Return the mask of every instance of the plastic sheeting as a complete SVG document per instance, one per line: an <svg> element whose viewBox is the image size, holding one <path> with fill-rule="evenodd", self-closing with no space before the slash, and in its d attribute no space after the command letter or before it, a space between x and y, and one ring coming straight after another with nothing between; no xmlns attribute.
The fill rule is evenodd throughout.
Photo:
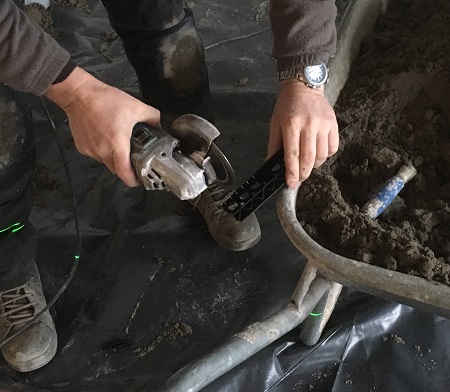
<svg viewBox="0 0 450 392"><path fill-rule="evenodd" d="M257 212L262 230L262 241L246 252L234 253L219 248L210 237L205 224L189 204L177 200L169 193L127 188L104 167L76 152L63 114L48 102L63 141L73 177L81 222L83 249L78 270L72 283L52 310L59 338L59 347L55 359L44 368L27 374L14 373L2 360L0 367L0 391L68 391L87 392L156 391L178 369L212 349L249 324L263 319L286 306L306 262L287 239L279 223L272 199ZM297 330L292 331L204 389L209 392L261 391L334 391L447 391L449 383L450 321L440 317L344 289L323 336L316 346L308 347L299 342ZM266 2L228 2L222 5L198 0L192 6L206 47L217 126L222 133L218 143L229 158L241 180L253 172L264 160L271 111L276 98L277 84L270 55L271 45ZM64 281L73 259L76 240L68 187L59 153L48 124L36 100L35 123L39 166L35 182L37 191L32 219L38 230L38 262L47 299L52 297ZM92 13L88 15L78 8L54 7L52 13L61 44L70 51L74 60L104 81L137 95L136 79L118 40L104 42L99 34L112 31L99 1L90 1ZM259 34L225 43L226 39L251 35L254 31Z"/></svg>

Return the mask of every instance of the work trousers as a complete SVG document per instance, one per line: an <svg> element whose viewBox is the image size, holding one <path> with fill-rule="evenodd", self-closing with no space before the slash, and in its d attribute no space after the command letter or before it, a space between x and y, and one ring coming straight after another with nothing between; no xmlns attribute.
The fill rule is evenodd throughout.
<svg viewBox="0 0 450 392"><path fill-rule="evenodd" d="M111 24L121 39L129 61L136 71L143 100L147 103L159 109L163 114L176 115L184 113L194 113L211 120L212 115L209 106L209 85L203 45L196 31L192 11L186 7L183 0L101 0L107 10Z"/></svg>
<svg viewBox="0 0 450 392"><path fill-rule="evenodd" d="M187 8L182 0L103 0L112 26L122 40L127 56L137 75L142 96L145 102L172 116L187 113L194 113L210 118L209 103L209 86L202 42L196 32L192 12ZM14 91L5 85L0 85L0 157L0 292L26 283L32 275L36 248L36 233L29 220L33 204L33 191L32 180L36 165L31 112L28 95ZM23 0L16 0L17 6L23 6Z"/></svg>

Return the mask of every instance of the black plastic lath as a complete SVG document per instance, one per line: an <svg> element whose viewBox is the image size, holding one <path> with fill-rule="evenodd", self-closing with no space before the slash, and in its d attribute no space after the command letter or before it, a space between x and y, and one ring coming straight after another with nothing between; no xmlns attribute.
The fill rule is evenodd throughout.
<svg viewBox="0 0 450 392"><path fill-rule="evenodd" d="M235 216L237 220L242 221L258 208L285 184L285 170L284 151L282 148L270 158L249 178L241 185L229 195L227 199L222 203L222 208ZM338 119L339 132L342 133L351 125L345 121Z"/></svg>
<svg viewBox="0 0 450 392"><path fill-rule="evenodd" d="M264 163L256 172L241 185L229 195L222 205L222 208L235 216L237 220L242 221L258 208L271 196L285 184L285 173L284 150L281 149Z"/></svg>

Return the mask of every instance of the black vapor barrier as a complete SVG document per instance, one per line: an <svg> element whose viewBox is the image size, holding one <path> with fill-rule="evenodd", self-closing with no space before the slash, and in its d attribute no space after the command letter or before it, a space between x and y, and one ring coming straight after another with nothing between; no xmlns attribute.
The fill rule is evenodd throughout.
<svg viewBox="0 0 450 392"><path fill-rule="evenodd" d="M70 271L76 250L76 235L71 198L73 192L77 203L82 236L82 250L78 268L72 282L51 310L58 334L58 350L54 359L44 368L28 373L17 373L0 360L0 391L119 392L160 390L175 372L218 346L250 324L261 321L284 308L289 302L306 263L306 258L297 251L282 229L275 207L275 196L256 212L262 231L262 240L253 249L233 253L220 248L210 236L202 218L189 203L178 200L170 193L127 187L103 166L77 153L64 114L50 102L45 101L57 128L73 179L74 189L68 186L60 153L49 123L38 99L33 98L33 111L38 165L34 181L36 195L31 219L38 232L37 259L45 295L49 299L55 295ZM450 384L450 323L447 319L345 288L317 345L307 346L299 339L299 328L294 329L204 388L205 392L263 391L280 392L400 392L447 391ZM216 126L221 133L218 144L234 167L239 182L251 175L265 160L271 113L277 97L278 85L274 63L270 56L272 39L269 21L269 1L229 1L220 3L199 0L190 3L205 46ZM76 63L107 83L139 96L137 79L99 1L55 1L49 10L53 23L47 26ZM338 2L341 17L346 3Z"/></svg>

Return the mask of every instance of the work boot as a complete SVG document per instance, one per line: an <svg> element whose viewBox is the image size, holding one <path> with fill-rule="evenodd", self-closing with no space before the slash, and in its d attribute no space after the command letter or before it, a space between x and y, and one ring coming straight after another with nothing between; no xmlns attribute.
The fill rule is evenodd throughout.
<svg viewBox="0 0 450 392"><path fill-rule="evenodd" d="M28 372L39 368L45 365L54 357L57 347L57 336L52 318L48 310L27 329L2 346L1 350L5 359L12 368L20 372ZM36 267L36 272L32 278L25 284L11 289L0 292L0 340L3 341L14 334L18 330L29 322L34 316L46 306L46 302L42 289L39 274Z"/></svg>
<svg viewBox="0 0 450 392"><path fill-rule="evenodd" d="M260 226L254 213L250 214L243 222L239 221L231 214L223 210L221 206L228 192L215 184L211 185L195 199L189 202L203 215L210 233L213 238L219 245L228 250L237 251L242 251L250 248L257 244L261 237Z"/></svg>

